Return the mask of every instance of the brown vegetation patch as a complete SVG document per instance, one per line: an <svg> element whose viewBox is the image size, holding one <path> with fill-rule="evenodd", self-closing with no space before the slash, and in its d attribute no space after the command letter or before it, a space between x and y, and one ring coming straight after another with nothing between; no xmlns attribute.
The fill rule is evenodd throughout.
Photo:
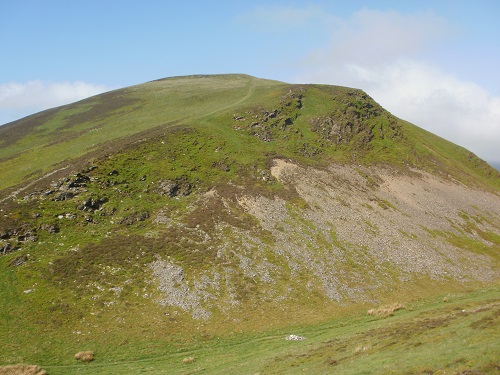
<svg viewBox="0 0 500 375"><path fill-rule="evenodd" d="M38 366L36 365L31 365L17 364L19 365L0 366L0 375L47 375L47 372Z"/></svg>
<svg viewBox="0 0 500 375"><path fill-rule="evenodd" d="M395 303L388 305L375 309L371 309L367 311L368 315L383 317L393 316L396 311L406 308L404 304L398 303Z"/></svg>
<svg viewBox="0 0 500 375"><path fill-rule="evenodd" d="M185 364L188 364L193 363L195 359L193 358L195 357L187 357L185 358L181 361Z"/></svg>
<svg viewBox="0 0 500 375"><path fill-rule="evenodd" d="M103 278L101 271L101 266L111 265L118 266L124 266L133 263L142 258L147 263L153 260L152 254L157 250L158 242L138 235L132 235L130 236L119 236L105 239L99 243L90 243L84 246L80 251L67 254L55 260L49 269L48 277L61 283L61 285L68 285L69 280L80 283L87 284L95 281L97 282ZM145 253L144 249L152 249L151 252ZM109 278L113 277L108 275Z"/></svg>
<svg viewBox="0 0 500 375"><path fill-rule="evenodd" d="M0 146L5 147L14 144L38 126L42 125L51 119L52 119L59 109L55 108L44 111L1 126L0 129ZM11 159L19 154L16 154L4 159L0 159L0 161Z"/></svg>
<svg viewBox="0 0 500 375"><path fill-rule="evenodd" d="M59 130L61 130L89 121L95 122L104 118L111 112L119 109L123 107L138 103L140 99L124 95L123 89L118 91L113 91L102 94L97 98L93 97L70 105L64 108L69 110L80 107L83 104L97 102L91 108L86 111L69 116L66 119L67 124Z"/></svg>
<svg viewBox="0 0 500 375"><path fill-rule="evenodd" d="M97 282L105 281L114 284L123 282L126 277L142 272L142 268L131 265L145 265L152 262L155 256L168 257L185 262L190 265L199 264L205 264L216 260L217 247L207 243L202 231L178 227L170 227L153 238L139 235L119 236L104 239L97 243L88 243L78 251L70 252L53 261L45 274L50 281L65 287L77 284L82 286ZM103 274L103 269L107 266L112 266L130 270L128 276L120 273L116 274L108 273ZM83 293L83 289L76 290Z"/></svg>
<svg viewBox="0 0 500 375"><path fill-rule="evenodd" d="M500 326L499 322L500 314L500 309L498 309L490 315L482 318L470 324L470 327L474 329L481 329L492 328Z"/></svg>
<svg viewBox="0 0 500 375"><path fill-rule="evenodd" d="M64 110L70 110L79 108L83 104L96 102L88 110L70 115L65 118L66 124L57 129L57 136L43 147L49 147L61 143L67 142L73 139L77 138L86 133L88 129L82 130L78 132L67 132L63 131L86 122L91 122L94 129L100 128L106 125L105 119L114 111L133 104L141 100L140 99L124 96L122 92L109 92L100 95L99 98L90 98L64 107Z"/></svg>
<svg viewBox="0 0 500 375"><path fill-rule="evenodd" d="M90 362L94 360L94 353L91 351L83 351L76 353L74 357L77 360L79 360L86 363Z"/></svg>

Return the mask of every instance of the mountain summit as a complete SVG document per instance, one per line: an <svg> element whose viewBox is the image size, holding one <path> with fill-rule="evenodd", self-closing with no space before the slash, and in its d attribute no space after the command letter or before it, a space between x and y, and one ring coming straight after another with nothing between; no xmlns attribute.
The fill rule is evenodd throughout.
<svg viewBox="0 0 500 375"><path fill-rule="evenodd" d="M362 90L328 85L297 85L236 75L201 75L167 78L110 92L72 104L45 111L0 127L0 264L2 299L2 318L8 325L0 361L7 363L20 352L34 361L60 349L61 342L76 352L83 344L97 346L112 356L114 347L127 347L130 341L180 340L191 335L228 335L238 332L257 332L298 324L314 324L359 308L397 301L409 302L478 287L498 284L500 259L500 174L470 152L390 114Z"/></svg>

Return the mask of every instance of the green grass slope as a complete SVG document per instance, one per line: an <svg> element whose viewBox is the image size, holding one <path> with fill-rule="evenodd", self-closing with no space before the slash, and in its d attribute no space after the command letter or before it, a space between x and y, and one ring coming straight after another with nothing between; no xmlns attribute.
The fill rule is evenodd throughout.
<svg viewBox="0 0 500 375"><path fill-rule="evenodd" d="M166 78L115 91L34 115L0 128L0 364L30 363L42 365L51 373L163 373L229 372L237 364L243 373L329 372L334 367L341 373L368 373L373 359L378 373L476 369L487 373L499 368L492 353L497 349L498 295L496 270L500 264L499 173L466 150L391 115L361 90L325 85L293 85L241 75L197 76ZM427 201L442 206L430 185L425 185L423 176L434 176L447 190L479 198L466 206L435 209ZM388 176L409 177L408 195L398 200L382 192L381 183ZM365 315L367 308L402 301L408 308L387 319ZM272 169L276 160L290 162L297 170L294 183L276 178ZM95 350L96 362L86 365L76 363L72 355L81 350ZM435 257L438 271L411 268L413 262L418 265L430 254ZM282 338L287 332L307 336L307 340L291 343ZM395 353L407 353L407 363L396 365ZM330 166L345 166L344 175L335 175ZM440 353L434 361L421 361L427 354ZM415 202L415 210L405 209L404 200ZM449 293L451 304L435 303ZM302 172L306 177L306 189L298 183ZM469 346L452 355L465 339ZM363 234L362 241L354 242L354 233ZM448 348L439 349L444 340L451 342ZM473 291L488 286L486 293Z"/></svg>
<svg viewBox="0 0 500 375"><path fill-rule="evenodd" d="M256 374L296 374L300 373L327 374L497 374L500 369L498 354L500 343L498 339L500 304L498 289L488 289L472 292L454 293L406 305L388 317L370 315L360 310L351 311L350 316L332 318L320 324L291 326L262 332L244 333L235 333L230 336L204 333L188 340L181 338L171 341L159 336L151 341L129 340L126 333L108 340L95 340L85 341L85 348L92 348L96 360L86 364L73 360L73 354L80 350L83 339L75 335L72 341L51 338L56 342L46 343L57 348L57 356L51 356L30 345L26 350L20 348L15 361L37 363L51 375L62 374L121 374L125 373L170 374ZM303 339L296 341L286 339L293 335Z"/></svg>
<svg viewBox="0 0 500 375"><path fill-rule="evenodd" d="M364 163L404 163L448 174L461 180L474 181L498 187L498 173L468 151L398 119L388 113L360 90L320 85L293 85L241 75L217 75L168 78L106 93L72 104L43 112L0 127L0 189L9 188L42 176L56 169L65 167L80 158L103 150L112 151L142 137L147 138L176 126L187 126L218 133L231 140L236 152L251 137L241 138L241 134L256 136L268 141L271 145L255 142L263 153L270 148L287 155L311 157L320 154L314 161L331 159ZM241 118L236 122L245 132L236 132L234 118ZM273 118L275 110L280 110L280 115Z"/></svg>
<svg viewBox="0 0 500 375"><path fill-rule="evenodd" d="M47 111L4 126L0 128L0 155L2 174L0 189L20 182L32 176L39 176L55 166L108 146L109 142L143 132L158 128L165 129L179 123L188 123L221 110L227 110L252 97L252 92L258 94L260 90L280 85L276 82L259 80L246 76L231 75L227 76L207 77L201 76L173 78L148 83L99 95L74 104Z"/></svg>

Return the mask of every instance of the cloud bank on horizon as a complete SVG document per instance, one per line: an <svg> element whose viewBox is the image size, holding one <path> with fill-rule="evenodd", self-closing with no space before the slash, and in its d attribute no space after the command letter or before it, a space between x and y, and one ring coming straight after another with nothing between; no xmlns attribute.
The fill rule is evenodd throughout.
<svg viewBox="0 0 500 375"><path fill-rule="evenodd" d="M105 85L88 83L80 81L72 82L44 82L40 80L36 80L23 83L11 82L0 84L0 124L8 122L42 110L59 106L70 103L111 90L111 88Z"/></svg>
<svg viewBox="0 0 500 375"><path fill-rule="evenodd" d="M460 40L467 37L467 31L457 21L433 11L403 8L393 9L406 2L392 3L390 9L373 9L374 3L362 2L351 9L340 9L341 5L317 0L306 6L277 0L274 4L263 3L249 6L226 5L224 9L213 6L210 20L216 30L188 52L185 46L192 42L191 37L177 32L179 46L172 44L159 58L157 44L153 53L143 52L144 61L152 58L173 60L172 56L178 56L177 67L170 69L172 74L149 69L150 74L158 74L143 80L173 75L204 73L238 72L296 83L323 83L361 88L392 113L470 150L487 161L500 163L500 90L498 77L480 80L473 79L481 74L460 74L474 69L469 58L470 51L460 49ZM3 81L0 74L0 124L49 108L73 102L117 87L116 83L97 78L94 82L77 77L73 80L52 78L49 82L41 79ZM191 26L200 25L199 36L211 33L201 22L187 5L184 11L191 15ZM202 59L193 59L197 48L215 55ZM172 33L178 26L172 18L171 25L165 24L164 34ZM499 48L491 46L493 67L499 58ZM450 1L447 6L459 8L463 4ZM481 32L493 33L499 29L488 30L483 24ZM455 69L449 69L451 59ZM238 42L245 44L240 50ZM168 8L172 12L182 10ZM140 33L137 38L142 41Z"/></svg>

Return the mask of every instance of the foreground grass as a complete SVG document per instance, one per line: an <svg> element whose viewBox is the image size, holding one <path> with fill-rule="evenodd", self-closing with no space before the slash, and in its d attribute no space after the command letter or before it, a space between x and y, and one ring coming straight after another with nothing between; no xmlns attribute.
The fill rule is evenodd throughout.
<svg viewBox="0 0 500 375"><path fill-rule="evenodd" d="M377 374L496 374L500 369L500 340L499 336L500 300L500 288L489 289L437 297L431 300L415 303L397 311L394 316L384 318L368 315L365 309L348 317L336 318L325 323L315 325L299 326L253 334L239 334L223 337L195 337L178 345L171 342L136 342L127 344L127 354L117 347L113 356L108 347L107 356L101 356L99 350L95 350L95 361L88 364L59 365L54 357L37 363L51 374L119 374L125 373L178 374L212 373L217 374L292 374L296 373ZM295 334L307 338L302 341L289 341L284 338L290 334Z"/></svg>

